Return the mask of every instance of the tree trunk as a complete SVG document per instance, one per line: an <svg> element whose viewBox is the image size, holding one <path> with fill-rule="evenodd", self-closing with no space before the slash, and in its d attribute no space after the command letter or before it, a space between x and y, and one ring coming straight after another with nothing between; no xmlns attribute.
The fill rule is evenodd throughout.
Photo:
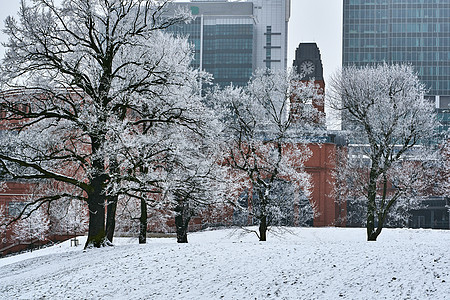
<svg viewBox="0 0 450 300"><path fill-rule="evenodd" d="M366 227L367 231L367 241L376 241L378 235L375 230L375 225L376 203L376 191L377 185L376 183L377 179L377 175L373 167L370 173L368 189L368 198L367 219L367 223ZM380 226L380 224L377 225Z"/></svg>
<svg viewBox="0 0 450 300"><path fill-rule="evenodd" d="M177 237L177 243L188 243L187 235L188 229L188 225L190 218L184 219L182 215L176 215L175 217L175 221Z"/></svg>
<svg viewBox="0 0 450 300"><path fill-rule="evenodd" d="M105 245L106 232L105 231L105 197L103 192L103 188L105 180L102 175L94 177L91 182L92 192L88 194L89 221L89 228L88 237L84 248L93 247L100 247Z"/></svg>
<svg viewBox="0 0 450 300"><path fill-rule="evenodd" d="M118 198L119 197L115 196L108 199L107 211L106 222L106 236L107 240L111 243L113 242L114 233L115 229L115 223L116 211Z"/></svg>
<svg viewBox="0 0 450 300"><path fill-rule="evenodd" d="M91 247L96 247L98 248L105 245L106 234L105 227L105 210L106 198L104 191L105 184L107 180L107 176L104 172L104 161L101 157L97 157L92 160L92 178L90 184L91 189L88 194L89 223L89 228L88 237L85 245L85 249ZM91 141L92 153L94 157L99 153L102 144L104 135L100 134L97 136L92 136ZM104 121L99 121L100 123L104 123Z"/></svg>
<svg viewBox="0 0 450 300"><path fill-rule="evenodd" d="M262 216L261 220L260 218L259 233L260 241L266 241L267 237L266 235L267 233L267 216Z"/></svg>
<svg viewBox="0 0 450 300"><path fill-rule="evenodd" d="M141 212L139 221L140 221L139 241L139 244L144 244L146 243L147 229L147 204L145 200L143 199L141 199Z"/></svg>
<svg viewBox="0 0 450 300"><path fill-rule="evenodd" d="M175 221L177 237L177 242L180 243L188 243L187 235L189 222L191 217L190 218L189 206L183 203L179 203L175 209L176 213L175 217Z"/></svg>
<svg viewBox="0 0 450 300"><path fill-rule="evenodd" d="M107 205L106 228L106 237L110 244L111 242L112 244L114 238L115 226L116 222L115 222L118 197L117 195L114 195L107 198ZM116 174L120 173L120 169L119 169L117 161L115 157L110 158L110 169L112 173Z"/></svg>
<svg viewBox="0 0 450 300"><path fill-rule="evenodd" d="M103 197L96 197L88 202L89 214L89 228L88 237L84 248L95 247L100 247L104 245L105 241L105 210Z"/></svg>

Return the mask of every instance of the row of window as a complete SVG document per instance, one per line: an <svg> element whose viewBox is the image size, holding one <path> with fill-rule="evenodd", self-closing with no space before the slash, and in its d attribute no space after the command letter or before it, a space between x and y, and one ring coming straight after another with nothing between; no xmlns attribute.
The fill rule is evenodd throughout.
<svg viewBox="0 0 450 300"><path fill-rule="evenodd" d="M253 40L251 39L211 39L209 40L204 40L204 50L212 50L223 49L225 50L230 49L244 50L253 49Z"/></svg>
<svg viewBox="0 0 450 300"><path fill-rule="evenodd" d="M216 63L225 64L252 64L252 53L213 53L209 54L210 53L203 55L203 63L206 64L218 64Z"/></svg>
<svg viewBox="0 0 450 300"><path fill-rule="evenodd" d="M406 38L401 36L399 37L394 36L389 38L357 38L359 37L344 39L344 46L347 48L388 48L386 47L395 48L414 48L412 47L423 48L419 51L426 51L429 47L429 51L438 52L439 50L443 50L447 51L448 47L450 47L450 38L421 37L410 37Z"/></svg>
<svg viewBox="0 0 450 300"><path fill-rule="evenodd" d="M450 84L449 80L426 80L426 78L421 77L422 80L426 85L428 87L437 94L443 94L448 93L448 92L450 89ZM420 76L420 71L419 74Z"/></svg>
<svg viewBox="0 0 450 300"><path fill-rule="evenodd" d="M346 52L344 55L344 64L348 64L348 62L353 63L361 62L366 63L379 62L386 61L388 60L388 56L386 52L365 53L355 52Z"/></svg>
<svg viewBox="0 0 450 300"><path fill-rule="evenodd" d="M403 62L401 61L414 62L418 65L429 65L434 67L437 72L431 73L442 76L450 76L450 70L448 66L442 64L443 62L447 63L450 62L450 52L426 52L404 51L394 51L390 52L391 58L387 51L379 51L380 49L373 49L378 51L373 51L369 52L361 50L362 51L358 51L345 52L344 57L344 62L359 62L390 61Z"/></svg>
<svg viewBox="0 0 450 300"><path fill-rule="evenodd" d="M433 19L442 18L443 20L447 19L450 15L450 8L434 8L412 7L405 8L399 9L391 9L390 14L386 7L379 8L373 9L366 9L358 7L348 9L348 17L351 19L360 19L364 20L371 19L407 19L416 18L420 19L433 18Z"/></svg>
<svg viewBox="0 0 450 300"><path fill-rule="evenodd" d="M28 104L15 104L13 108L15 110L21 111L21 112L25 113L29 113L31 109L31 106ZM7 111L0 109L0 118L5 118L7 115Z"/></svg>
<svg viewBox="0 0 450 300"><path fill-rule="evenodd" d="M387 23L379 23L377 24L349 24L345 26L345 31L351 34L354 33L374 33L372 34L379 33L386 34L388 31L388 27Z"/></svg>
<svg viewBox="0 0 450 300"><path fill-rule="evenodd" d="M250 36L250 39L253 35L253 25L245 24L221 24L217 25L208 25L204 26L204 31L203 33L206 38L212 36L216 37L227 36L234 36L239 35ZM167 29L167 31L177 33L188 36L192 38L200 38L201 31L201 27L200 23L193 23L189 24L177 24L172 26Z"/></svg>
<svg viewBox="0 0 450 300"><path fill-rule="evenodd" d="M352 5L384 5L389 4L393 2L397 4L409 4L407 5L416 4L448 4L448 0L345 0L344 3L345 6Z"/></svg>
<svg viewBox="0 0 450 300"><path fill-rule="evenodd" d="M224 25L220 24L218 25L213 25L205 26L204 29L204 35L207 36L223 36L244 35L253 35L253 25L247 24L235 24L237 25L228 24Z"/></svg>
<svg viewBox="0 0 450 300"><path fill-rule="evenodd" d="M397 33L450 33L450 23L435 23L431 24L427 23L395 23L393 24L392 25L392 32Z"/></svg>
<svg viewBox="0 0 450 300"><path fill-rule="evenodd" d="M425 81L427 78L424 77L428 77L433 77L428 79L431 79L437 78L444 79L441 77L447 78L447 80L450 80L450 75L449 70L450 72L450 67L448 66L437 66L439 67L433 66L417 66L416 68L421 76L423 76Z"/></svg>
<svg viewBox="0 0 450 300"><path fill-rule="evenodd" d="M390 39L391 46L396 47L442 47L446 48L450 46L450 38L442 38L426 37L428 38L422 37L416 37L400 38L396 38L394 37Z"/></svg>
<svg viewBox="0 0 450 300"><path fill-rule="evenodd" d="M404 61L427 62L450 62L450 52L446 51L438 52L429 52L401 51L392 51L392 59L395 61ZM450 72L446 73L441 74L443 75L450 75Z"/></svg>
<svg viewBox="0 0 450 300"><path fill-rule="evenodd" d="M246 79L247 82L250 77L251 77L252 73L252 68L241 68L237 67L229 68L222 68L217 67L209 69L205 68L205 70L213 74L215 79L232 79L236 78L241 79Z"/></svg>
<svg viewBox="0 0 450 300"><path fill-rule="evenodd" d="M363 20L370 19L383 19L387 18L387 10L383 9L379 9L373 10L375 9L368 9L352 8L348 10L348 17L351 19L365 19Z"/></svg>
<svg viewBox="0 0 450 300"><path fill-rule="evenodd" d="M384 38L378 38L376 39L373 38L369 39L347 39L343 44L347 46L345 47L354 48L370 48L375 47L380 48L384 48L388 46L388 40Z"/></svg>
<svg viewBox="0 0 450 300"><path fill-rule="evenodd" d="M391 26L391 32L396 33L437 33L446 34L450 33L450 23L436 23L432 24L428 23L392 23ZM352 23L345 25L345 31L351 34L362 33L366 34L370 33L375 34L386 34L389 28L387 23L367 23L363 24L357 23Z"/></svg>
<svg viewBox="0 0 450 300"><path fill-rule="evenodd" d="M450 15L450 8L441 8L437 9L431 8L426 8L414 7L416 8L408 7L410 8L398 9L393 9L391 13L391 17L395 19L396 18L404 18L402 19L409 18L448 18Z"/></svg>
<svg viewBox="0 0 450 300"><path fill-rule="evenodd" d="M201 28L201 26L200 19L197 19L188 24L185 24L181 23L175 24L166 29L167 31L172 32L178 33L191 36L200 36Z"/></svg>

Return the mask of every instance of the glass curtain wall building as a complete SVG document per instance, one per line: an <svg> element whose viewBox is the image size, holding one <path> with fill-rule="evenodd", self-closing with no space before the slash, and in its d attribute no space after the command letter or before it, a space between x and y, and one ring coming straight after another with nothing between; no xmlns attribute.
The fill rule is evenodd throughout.
<svg viewBox="0 0 450 300"><path fill-rule="evenodd" d="M212 74L214 78L213 82L222 86L232 83L239 86L246 85L253 71L258 68L286 69L287 63L287 28L290 15L290 0L259 0L235 2L223 0L209 0L203 1L193 0L189 2L178 2L173 5L187 7L195 18L190 24L177 24L168 29L177 34L185 35L194 46L195 56L193 65Z"/></svg>
<svg viewBox="0 0 450 300"><path fill-rule="evenodd" d="M411 63L416 69L421 79L427 86L429 90L428 96L435 104L443 124L441 131L449 128L448 120L450 97L450 0L344 0L343 19L343 66L355 65L359 66L381 62L396 63Z"/></svg>

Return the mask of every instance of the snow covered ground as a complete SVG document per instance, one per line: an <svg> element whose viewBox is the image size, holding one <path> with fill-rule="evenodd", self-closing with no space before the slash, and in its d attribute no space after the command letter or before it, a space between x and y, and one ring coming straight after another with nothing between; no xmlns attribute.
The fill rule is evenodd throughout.
<svg viewBox="0 0 450 300"><path fill-rule="evenodd" d="M233 230L216 230L189 234L190 244L177 244L174 238L152 239L145 245L138 245L136 239L117 239L115 247L83 251L81 246L71 248L68 242L52 247L12 257L0 259L0 299L217 299L450 299L450 231L426 230L384 230L376 242L365 242L365 229L321 228L293 228L291 233L275 236L269 233L267 242L258 242L256 236L232 234Z"/></svg>

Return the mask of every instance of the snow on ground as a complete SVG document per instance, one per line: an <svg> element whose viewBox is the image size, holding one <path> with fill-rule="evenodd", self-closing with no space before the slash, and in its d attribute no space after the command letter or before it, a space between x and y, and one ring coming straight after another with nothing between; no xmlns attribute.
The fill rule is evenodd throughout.
<svg viewBox="0 0 450 300"><path fill-rule="evenodd" d="M384 229L377 242L365 242L365 229L333 228L292 228L292 232L276 236L269 233L267 242L258 242L255 235L240 236L230 229L200 232L189 235L190 244L177 244L174 238L150 239L146 245L138 245L135 239L117 239L115 247L83 251L81 246L71 248L69 242L52 247L12 257L0 259L0 299L218 299L450 299L450 231L426 230Z"/></svg>

